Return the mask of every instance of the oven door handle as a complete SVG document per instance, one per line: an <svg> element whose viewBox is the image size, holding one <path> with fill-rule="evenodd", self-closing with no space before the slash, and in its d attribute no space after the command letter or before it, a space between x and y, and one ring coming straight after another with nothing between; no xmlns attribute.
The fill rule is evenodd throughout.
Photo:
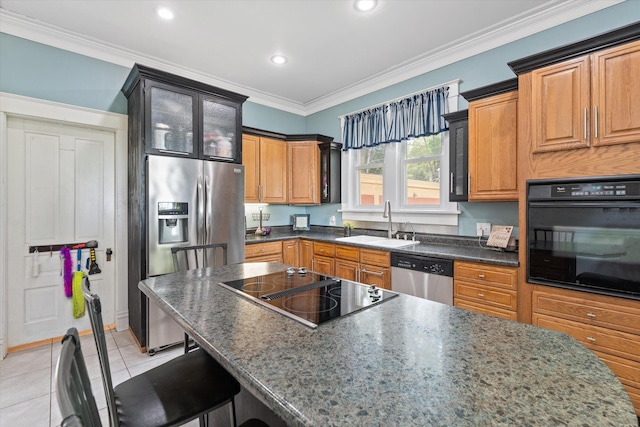
<svg viewBox="0 0 640 427"><path fill-rule="evenodd" d="M527 205L531 208L552 208L575 207L583 208L588 207L624 208L640 208L640 202L626 201L606 201L573 202L565 201L549 202L529 201Z"/></svg>

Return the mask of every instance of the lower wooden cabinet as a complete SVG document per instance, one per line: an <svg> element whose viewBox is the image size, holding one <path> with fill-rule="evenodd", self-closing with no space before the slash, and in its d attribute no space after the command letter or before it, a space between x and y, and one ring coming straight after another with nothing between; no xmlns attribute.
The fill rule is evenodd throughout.
<svg viewBox="0 0 640 427"><path fill-rule="evenodd" d="M335 251L336 255L335 268L335 275L340 278L354 281L369 285L374 285L380 288L391 289L390 258L390 253L386 251L359 248L347 246L336 245Z"/></svg>
<svg viewBox="0 0 640 427"><path fill-rule="evenodd" d="M313 242L308 240L299 240L298 244L299 266L307 268L309 270L313 270Z"/></svg>
<svg viewBox="0 0 640 427"><path fill-rule="evenodd" d="M517 317L517 268L462 261L454 261L454 306L515 321Z"/></svg>
<svg viewBox="0 0 640 427"><path fill-rule="evenodd" d="M566 333L574 337L600 357L618 377L632 399L636 412L640 417L640 301L618 298L537 285L532 294L532 321L534 325Z"/></svg>
<svg viewBox="0 0 640 427"><path fill-rule="evenodd" d="M245 245L245 261L248 262L269 262L267 261L283 262L282 251L282 242L278 241L276 242L257 243L255 244Z"/></svg>
<svg viewBox="0 0 640 427"><path fill-rule="evenodd" d="M282 251L283 263L288 265L295 266L299 266L299 242L297 239L282 241Z"/></svg>
<svg viewBox="0 0 640 427"><path fill-rule="evenodd" d="M312 270L318 273L325 275L334 276L335 274L335 244L322 242L313 242L313 251Z"/></svg>

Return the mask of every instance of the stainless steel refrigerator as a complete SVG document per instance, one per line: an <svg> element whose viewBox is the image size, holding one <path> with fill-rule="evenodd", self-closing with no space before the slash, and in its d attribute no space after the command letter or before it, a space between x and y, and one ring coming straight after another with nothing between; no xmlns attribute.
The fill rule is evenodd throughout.
<svg viewBox="0 0 640 427"><path fill-rule="evenodd" d="M227 263L244 262L245 227L244 218L244 166L237 164L171 157L149 155L147 163L147 201L148 211L147 252L147 278L174 272L174 266L171 247L221 243L227 243ZM152 302L148 302L147 350L153 352L183 340L184 332L176 323Z"/></svg>

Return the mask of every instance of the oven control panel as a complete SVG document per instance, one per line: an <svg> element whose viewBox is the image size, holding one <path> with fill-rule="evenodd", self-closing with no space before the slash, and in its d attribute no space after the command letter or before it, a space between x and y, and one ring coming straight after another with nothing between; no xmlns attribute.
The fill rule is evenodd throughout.
<svg viewBox="0 0 640 427"><path fill-rule="evenodd" d="M573 182L553 184L546 186L550 192L549 196L552 198L569 198L573 199L588 198L592 199L605 198L610 199L636 197L640 196L640 181L604 181L602 182Z"/></svg>

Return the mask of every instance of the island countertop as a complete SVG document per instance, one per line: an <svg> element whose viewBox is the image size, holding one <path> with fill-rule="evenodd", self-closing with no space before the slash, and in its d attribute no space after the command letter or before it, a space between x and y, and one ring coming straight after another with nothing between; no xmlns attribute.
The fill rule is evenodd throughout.
<svg viewBox="0 0 640 427"><path fill-rule="evenodd" d="M405 295L398 296L375 306L329 322L312 329L224 289L217 283L282 271L287 266L277 263L246 263L165 275L140 282L141 291L168 313L247 389L291 426L399 426L422 425L436 426L563 425L598 426L638 426L630 399L618 379L595 354L566 334L501 319Z"/></svg>

